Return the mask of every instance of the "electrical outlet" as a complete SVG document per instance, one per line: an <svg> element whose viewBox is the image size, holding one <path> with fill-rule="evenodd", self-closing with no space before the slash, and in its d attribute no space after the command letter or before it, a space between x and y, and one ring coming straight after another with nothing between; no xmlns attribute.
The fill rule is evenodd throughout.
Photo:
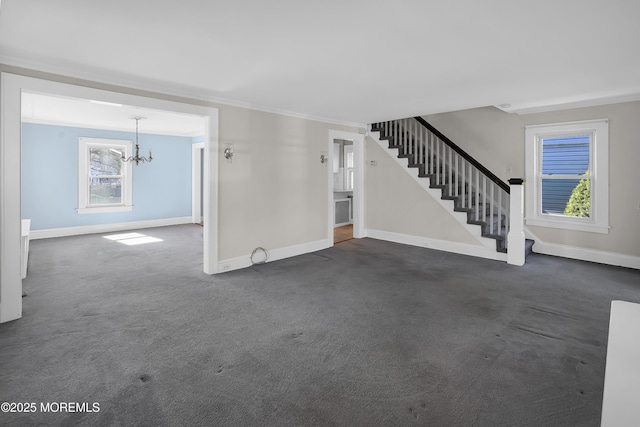
<svg viewBox="0 0 640 427"><path fill-rule="evenodd" d="M371 160L370 163L371 166L377 166L377 160Z"/></svg>
<svg viewBox="0 0 640 427"><path fill-rule="evenodd" d="M223 264L222 269L223 271L227 271L230 270L231 267L230 264Z"/></svg>

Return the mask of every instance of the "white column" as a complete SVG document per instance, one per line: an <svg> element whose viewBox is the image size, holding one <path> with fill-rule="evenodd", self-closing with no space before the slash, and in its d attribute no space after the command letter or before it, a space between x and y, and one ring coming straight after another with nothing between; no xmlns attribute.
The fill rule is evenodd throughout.
<svg viewBox="0 0 640 427"><path fill-rule="evenodd" d="M507 237L508 241L507 262L509 264L521 266L525 264L525 244L524 221L524 195L523 180L518 178L509 179L510 189L510 230Z"/></svg>

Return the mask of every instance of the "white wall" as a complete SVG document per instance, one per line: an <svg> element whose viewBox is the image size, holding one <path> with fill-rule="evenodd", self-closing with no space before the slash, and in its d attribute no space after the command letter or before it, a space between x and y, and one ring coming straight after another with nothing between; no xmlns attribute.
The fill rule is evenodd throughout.
<svg viewBox="0 0 640 427"><path fill-rule="evenodd" d="M402 235L447 241L478 246L478 241L463 227L433 198L382 149L371 137L366 137L366 195L365 220L367 229L401 234ZM371 165L371 161L376 162L375 166Z"/></svg>
<svg viewBox="0 0 640 427"><path fill-rule="evenodd" d="M330 238L327 233L329 193L327 174L332 171L320 162L320 154L327 151L327 140L330 129L358 131L344 127L320 122L227 106L220 106L220 145L222 149L228 144L233 144L235 154L230 164L221 156L219 197L220 205L220 257L224 260L249 254L257 247L263 247L269 250L293 246Z"/></svg>

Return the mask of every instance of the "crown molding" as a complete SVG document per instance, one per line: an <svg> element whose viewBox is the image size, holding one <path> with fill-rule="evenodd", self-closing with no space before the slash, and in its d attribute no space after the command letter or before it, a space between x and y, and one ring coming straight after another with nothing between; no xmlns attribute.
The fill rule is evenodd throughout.
<svg viewBox="0 0 640 427"><path fill-rule="evenodd" d="M367 128L365 123L343 121L296 112L278 109L220 97L215 95L206 89L155 80L146 79L130 75L126 76L122 74L107 72L97 69L91 69L74 64L59 64L10 55L6 54L0 54L0 65L4 65L22 69L26 71L38 72L55 75L62 77L83 80L89 83L95 83L113 86L123 89L138 90L157 94L173 96L189 100L241 108L290 117L355 128Z"/></svg>
<svg viewBox="0 0 640 427"><path fill-rule="evenodd" d="M539 113L572 109L606 105L628 102L640 101L640 90L634 91L633 92L602 96L591 98L585 98L577 100L569 101L562 100L557 102L547 103L532 103L516 105L505 104L495 105L494 107L508 113L514 113L520 115Z"/></svg>

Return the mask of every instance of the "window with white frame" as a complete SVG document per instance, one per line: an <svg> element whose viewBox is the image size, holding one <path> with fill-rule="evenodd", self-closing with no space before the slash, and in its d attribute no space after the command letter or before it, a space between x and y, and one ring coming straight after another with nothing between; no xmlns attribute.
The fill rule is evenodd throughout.
<svg viewBox="0 0 640 427"><path fill-rule="evenodd" d="M79 138L79 169L78 206L77 213L82 214L132 211L132 196L131 163L123 161L123 157L129 157L131 152L131 141L93 138Z"/></svg>
<svg viewBox="0 0 640 427"><path fill-rule="evenodd" d="M526 224L531 225L601 233L608 233L608 119L529 126L525 128L526 157Z"/></svg>
<svg viewBox="0 0 640 427"><path fill-rule="evenodd" d="M351 145L344 145L344 165L345 177L344 188L347 190L354 190L354 151L352 143Z"/></svg>

